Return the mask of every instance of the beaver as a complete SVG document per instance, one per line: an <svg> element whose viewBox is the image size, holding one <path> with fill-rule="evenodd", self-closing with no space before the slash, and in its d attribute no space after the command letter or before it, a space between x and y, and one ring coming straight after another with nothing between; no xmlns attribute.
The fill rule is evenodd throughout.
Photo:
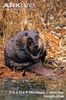
<svg viewBox="0 0 66 100"><path fill-rule="evenodd" d="M47 54L45 48L44 50L44 45L43 41L40 36L38 31L34 30L25 30L23 31L18 33L13 37L9 40L5 47L4 52L4 57L5 65L9 67L10 69L15 70L13 69L18 70L24 70L28 68L26 67L29 67L39 62L42 62L43 63L45 59L46 55Z"/></svg>

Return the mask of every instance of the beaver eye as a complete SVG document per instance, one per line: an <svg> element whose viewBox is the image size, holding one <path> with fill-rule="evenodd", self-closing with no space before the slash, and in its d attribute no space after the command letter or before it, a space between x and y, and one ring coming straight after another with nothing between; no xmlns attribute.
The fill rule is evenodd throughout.
<svg viewBox="0 0 66 100"><path fill-rule="evenodd" d="M25 36L28 36L28 33L26 31Z"/></svg>
<svg viewBox="0 0 66 100"><path fill-rule="evenodd" d="M30 38L28 38L27 41L27 43L32 44L33 42L34 41Z"/></svg>
<svg viewBox="0 0 66 100"><path fill-rule="evenodd" d="M36 42L37 41L39 40L39 36L37 34L35 37Z"/></svg>

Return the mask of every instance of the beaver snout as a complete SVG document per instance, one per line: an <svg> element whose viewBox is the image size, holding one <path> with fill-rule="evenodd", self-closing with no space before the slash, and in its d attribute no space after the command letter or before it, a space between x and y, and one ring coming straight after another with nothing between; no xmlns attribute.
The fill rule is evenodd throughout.
<svg viewBox="0 0 66 100"><path fill-rule="evenodd" d="M38 45L35 45L34 48L37 49L38 49Z"/></svg>

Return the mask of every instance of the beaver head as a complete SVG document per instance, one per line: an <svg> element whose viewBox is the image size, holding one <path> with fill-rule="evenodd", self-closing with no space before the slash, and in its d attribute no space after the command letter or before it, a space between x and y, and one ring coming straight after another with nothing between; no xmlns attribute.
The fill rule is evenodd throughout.
<svg viewBox="0 0 66 100"><path fill-rule="evenodd" d="M26 32L23 38L23 42L24 42L27 49L33 57L38 57L39 53L43 48L44 50L44 46L42 38L40 36L38 31L32 30L33 31Z"/></svg>

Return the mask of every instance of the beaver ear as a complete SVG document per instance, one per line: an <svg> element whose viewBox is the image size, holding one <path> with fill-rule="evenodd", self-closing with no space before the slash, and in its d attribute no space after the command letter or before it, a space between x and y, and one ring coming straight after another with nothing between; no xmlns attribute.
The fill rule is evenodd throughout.
<svg viewBox="0 0 66 100"><path fill-rule="evenodd" d="M39 34L39 31L36 32Z"/></svg>

